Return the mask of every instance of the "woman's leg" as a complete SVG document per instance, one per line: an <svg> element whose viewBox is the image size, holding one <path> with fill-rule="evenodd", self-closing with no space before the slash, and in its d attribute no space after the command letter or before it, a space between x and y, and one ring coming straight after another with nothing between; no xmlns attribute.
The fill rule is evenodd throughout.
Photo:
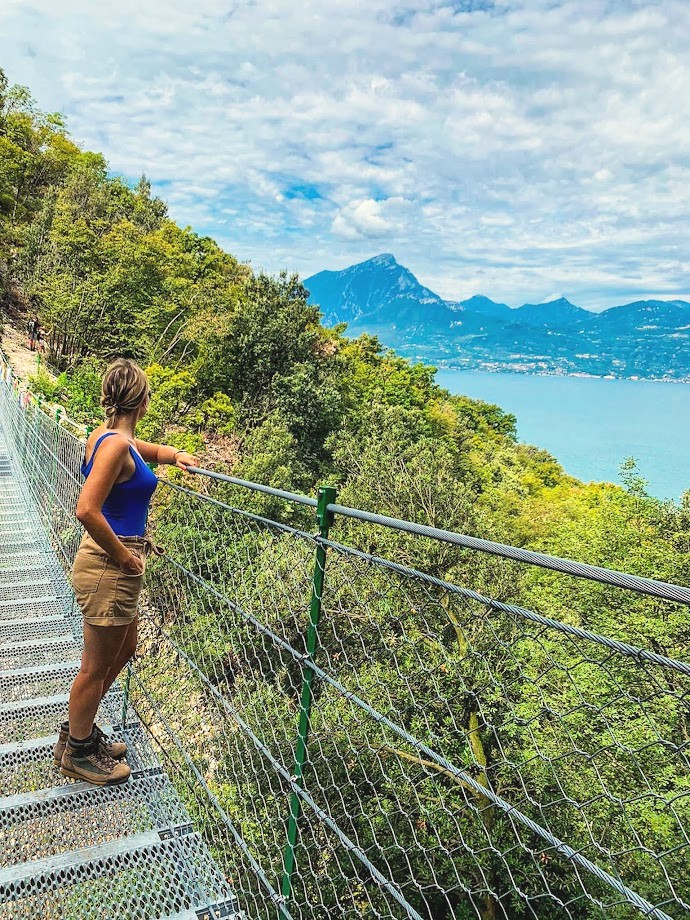
<svg viewBox="0 0 690 920"><path fill-rule="evenodd" d="M103 697L107 693L113 683L126 665L135 654L137 646L138 636L138 616L133 622L126 627L126 633L120 650L117 656L108 670L103 683Z"/></svg>
<svg viewBox="0 0 690 920"><path fill-rule="evenodd" d="M95 716L103 694L104 683L113 664L118 658L130 626L94 626L84 622L84 646L80 670L72 686L69 702L69 725L70 735L76 739L85 739L91 735Z"/></svg>

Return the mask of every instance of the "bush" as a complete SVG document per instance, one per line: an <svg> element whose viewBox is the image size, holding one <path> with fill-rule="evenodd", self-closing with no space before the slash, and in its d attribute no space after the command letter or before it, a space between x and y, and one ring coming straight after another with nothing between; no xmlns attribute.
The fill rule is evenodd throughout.
<svg viewBox="0 0 690 920"><path fill-rule="evenodd" d="M67 381L65 375L61 374L55 381L44 368L39 367L35 375L30 375L28 379L30 388L35 394L53 402L61 401Z"/></svg>
<svg viewBox="0 0 690 920"><path fill-rule="evenodd" d="M81 361L70 375L69 379L65 379L65 402L67 414L77 421L85 423L100 423L102 412L100 405L100 398L102 375L103 371L101 362L95 358L88 358Z"/></svg>

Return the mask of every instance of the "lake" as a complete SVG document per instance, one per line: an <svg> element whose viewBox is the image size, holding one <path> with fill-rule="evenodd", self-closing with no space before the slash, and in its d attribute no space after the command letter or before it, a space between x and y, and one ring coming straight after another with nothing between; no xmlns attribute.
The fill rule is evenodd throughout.
<svg viewBox="0 0 690 920"><path fill-rule="evenodd" d="M660 498L678 500L682 492L690 486L690 384L483 372L438 370L436 381L451 392L494 403L516 416L519 440L544 448L559 460L567 472L579 479L618 482L620 463L628 457L636 458L641 475L649 482L649 493Z"/></svg>

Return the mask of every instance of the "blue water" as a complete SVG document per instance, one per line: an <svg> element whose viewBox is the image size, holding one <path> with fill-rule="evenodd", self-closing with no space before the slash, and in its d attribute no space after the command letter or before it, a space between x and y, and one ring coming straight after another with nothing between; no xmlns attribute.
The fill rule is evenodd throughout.
<svg viewBox="0 0 690 920"><path fill-rule="evenodd" d="M648 491L657 498L677 500L690 485L690 384L498 373L440 370L437 375L437 382L452 392L494 403L516 416L520 440L546 449L559 460L567 472L585 481L619 482L619 466L628 457L635 457L642 476L649 481Z"/></svg>

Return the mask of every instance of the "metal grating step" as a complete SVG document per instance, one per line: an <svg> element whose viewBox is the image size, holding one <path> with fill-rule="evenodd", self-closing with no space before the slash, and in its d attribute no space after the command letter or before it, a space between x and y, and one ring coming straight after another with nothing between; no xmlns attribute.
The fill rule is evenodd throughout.
<svg viewBox="0 0 690 920"><path fill-rule="evenodd" d="M52 733L44 737L32 739L26 741L0 744L0 796L10 796L25 792L35 792L51 786L71 784L73 781L63 776L53 765L53 751L58 735ZM133 771L157 773L160 769L160 764L154 755L146 739L144 729L138 721L132 720L124 729L112 727L104 721L99 723L105 732L113 738L125 741L128 747L127 761Z"/></svg>
<svg viewBox="0 0 690 920"><path fill-rule="evenodd" d="M32 565L39 564L50 558L47 547L37 544L29 546L14 545L0 545L0 569L7 571L10 570L15 571L23 565L31 564Z"/></svg>
<svg viewBox="0 0 690 920"><path fill-rule="evenodd" d="M66 596L60 597L36 598L31 599L17 598L12 602L0 603L0 628L4 622L18 620L50 617L58 615L70 619L70 627L66 633L73 629L75 619L78 625L81 621L78 605ZM3 642L2 637L0 637L0 644Z"/></svg>
<svg viewBox="0 0 690 920"><path fill-rule="evenodd" d="M66 693L47 697L24 700L0 704L0 743L4 744L22 741L48 734L60 722L66 718L69 697ZM120 714L122 705L122 692L111 690L102 701L99 710L100 716L111 723L116 722Z"/></svg>
<svg viewBox="0 0 690 920"><path fill-rule="evenodd" d="M45 537L33 531L25 533L11 531L3 533L2 542L2 550L8 549L16 551L25 548L29 549L40 546L46 546L46 542Z"/></svg>
<svg viewBox="0 0 690 920"><path fill-rule="evenodd" d="M20 528L25 532L28 524L34 533L39 532L40 522L32 520L30 513L24 509L18 507L11 509L0 509L0 534L2 539L8 533L17 532Z"/></svg>
<svg viewBox="0 0 690 920"><path fill-rule="evenodd" d="M89 847L130 835L153 831L165 834L172 827L189 826L189 816L167 776L161 771L156 775L136 774L124 785L100 788L85 782L80 782L0 799L0 869L26 862L44 859L75 849Z"/></svg>
<svg viewBox="0 0 690 920"><path fill-rule="evenodd" d="M28 917L79 920L87 918L117 918L121 920L146 920L187 911L195 912L212 903L234 901L233 894L198 833L175 836L162 840L157 832L149 832L0 871L0 919L5 920L24 920Z"/></svg>
<svg viewBox="0 0 690 920"><path fill-rule="evenodd" d="M58 590L58 586L66 588L68 584L59 581L51 572L47 566L36 565L32 567L26 566L16 568L0 570L0 591L14 591L19 595L24 587L29 586L36 587L41 585L44 589L44 594L54 594Z"/></svg>
<svg viewBox="0 0 690 920"><path fill-rule="evenodd" d="M5 670L71 660L81 656L81 647L72 636L59 640L51 639L12 643L0 643L0 669Z"/></svg>
<svg viewBox="0 0 690 920"><path fill-rule="evenodd" d="M18 539L33 541L39 539L42 535L38 533L35 527L27 527L24 521L14 522L11 526L0 528L0 532L4 541L8 537L14 537Z"/></svg>
<svg viewBox="0 0 690 920"><path fill-rule="evenodd" d="M0 643L21 641L35 639L60 638L65 636L73 637L74 633L70 621L61 613L44 616L23 617L18 619L0 619Z"/></svg>
<svg viewBox="0 0 690 920"><path fill-rule="evenodd" d="M8 593L11 598L12 594L23 596L27 590L31 590L31 596L53 595L53 583L47 570L36 567L32 572L18 573L16 571L4 572L0 575L0 595Z"/></svg>
<svg viewBox="0 0 690 920"><path fill-rule="evenodd" d="M50 580L45 579L40 581L18 580L8 583L0 583L0 605L7 606L18 601L35 600L55 600L57 596Z"/></svg>
<svg viewBox="0 0 690 920"><path fill-rule="evenodd" d="M49 566L57 575L61 574L57 563L52 555L45 549L35 548L30 552L14 549L4 549L0 555L0 570L7 572L17 573L25 567L32 567L40 565Z"/></svg>
<svg viewBox="0 0 690 920"><path fill-rule="evenodd" d="M72 682L80 667L80 661L76 659L59 663L4 671L0 671L0 699L3 703L68 693Z"/></svg>

